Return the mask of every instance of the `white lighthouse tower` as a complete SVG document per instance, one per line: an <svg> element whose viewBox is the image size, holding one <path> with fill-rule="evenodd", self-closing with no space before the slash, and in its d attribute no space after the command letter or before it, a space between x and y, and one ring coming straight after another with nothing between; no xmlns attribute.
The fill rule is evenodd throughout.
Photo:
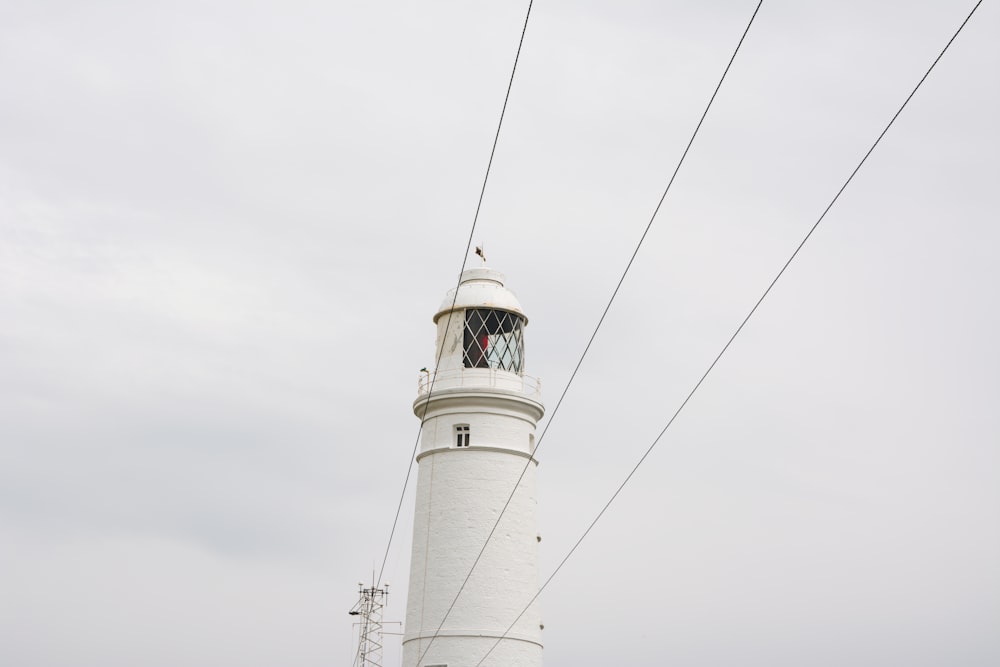
<svg viewBox="0 0 1000 667"><path fill-rule="evenodd" d="M540 540L536 524L536 466L533 456L536 424L544 412L537 381L524 374L524 329L528 321L516 297L504 285L504 275L485 266L464 271L457 295L451 289L433 318L437 326L436 352L442 350L438 367L422 377L413 410L424 421L420 444L411 565L403 647L403 667L475 667L538 592L537 553ZM542 663L541 618L534 603L488 656L483 667L540 667ZM439 632L439 627L523 471L525 473L481 559Z"/></svg>

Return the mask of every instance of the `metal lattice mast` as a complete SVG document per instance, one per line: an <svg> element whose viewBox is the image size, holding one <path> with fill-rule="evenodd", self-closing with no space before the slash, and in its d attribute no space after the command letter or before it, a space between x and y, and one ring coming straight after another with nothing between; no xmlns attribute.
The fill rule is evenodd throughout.
<svg viewBox="0 0 1000 667"><path fill-rule="evenodd" d="M383 645L384 638L383 631L383 611L388 594L389 585L385 584L380 588L375 587L365 588L363 583L359 583L359 600L348 614L360 617L360 629L358 650L356 654L355 664L359 667L382 667Z"/></svg>

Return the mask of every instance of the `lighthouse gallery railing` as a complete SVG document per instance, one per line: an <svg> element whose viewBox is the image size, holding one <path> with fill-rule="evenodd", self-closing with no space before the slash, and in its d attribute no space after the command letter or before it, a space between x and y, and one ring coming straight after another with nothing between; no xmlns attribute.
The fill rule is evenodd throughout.
<svg viewBox="0 0 1000 667"><path fill-rule="evenodd" d="M459 368L448 370L431 372L427 371L421 372L418 381L418 395L426 395L430 390L433 382L434 391L459 387L485 387L508 389L518 391L529 397L536 397L541 395L541 380L535 377L492 368L485 369L477 368Z"/></svg>

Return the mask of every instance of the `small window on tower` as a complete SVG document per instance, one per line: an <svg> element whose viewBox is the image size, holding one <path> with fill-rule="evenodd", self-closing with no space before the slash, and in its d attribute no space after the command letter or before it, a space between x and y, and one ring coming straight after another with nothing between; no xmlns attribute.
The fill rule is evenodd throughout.
<svg viewBox="0 0 1000 667"><path fill-rule="evenodd" d="M468 447L470 443L470 426L466 424L461 425L456 425L455 429L456 433L456 447Z"/></svg>

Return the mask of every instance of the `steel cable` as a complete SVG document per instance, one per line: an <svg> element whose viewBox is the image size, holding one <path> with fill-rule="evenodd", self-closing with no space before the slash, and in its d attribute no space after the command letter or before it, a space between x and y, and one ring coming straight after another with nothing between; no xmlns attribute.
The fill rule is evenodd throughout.
<svg viewBox="0 0 1000 667"><path fill-rule="evenodd" d="M840 188L751 309L660 432L613 494L566 555L519 614L476 665L479 667L506 636L566 563L632 478L714 368L792 262L848 186L893 124L979 7L982 0L978 1L938 55Z"/></svg>

